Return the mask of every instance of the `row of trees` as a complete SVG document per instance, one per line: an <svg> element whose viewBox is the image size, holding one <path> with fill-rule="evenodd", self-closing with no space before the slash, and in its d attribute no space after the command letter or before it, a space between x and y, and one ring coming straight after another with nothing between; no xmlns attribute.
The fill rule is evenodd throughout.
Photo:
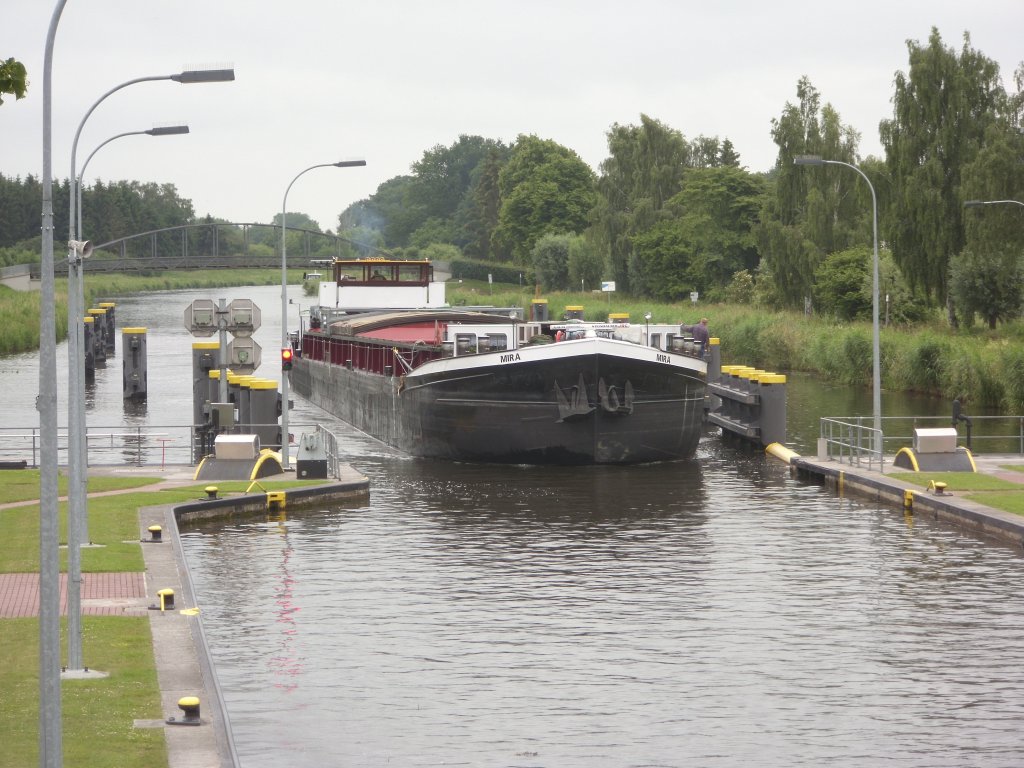
<svg viewBox="0 0 1024 768"><path fill-rule="evenodd" d="M775 166L767 173L750 173L730 140L701 136L689 140L680 131L644 114L636 125L613 125L608 132L608 156L595 172L569 148L533 135L521 135L511 144L476 136L460 136L454 144L428 149L407 175L392 178L339 216L338 232L365 246L434 257L466 256L529 273L547 289L594 288L600 280L615 280L619 291L671 301L697 291L706 297L802 308L810 305L848 319L870 312L872 211L870 191L858 174L840 166L795 167L793 158L809 154L856 165L869 177L878 196L884 291L892 298L896 320L918 318L931 307L945 306L951 323L980 314L991 324L1020 312L1024 226L1019 209L964 210L965 199L1024 199L1024 64L1015 74L1016 93L1004 90L996 63L973 48L966 33L960 51L946 46L935 28L925 44L908 41L908 70L895 74L892 117L879 125L885 158L859 157L860 136L804 77L797 84L795 102L786 104L770 129L778 150ZM194 221L191 203L178 197L173 186L122 182L85 190L86 230L98 240ZM0 247L37 235L38 181L0 178ZM54 188L56 226L66 214L67 182ZM319 231L317 222L289 213L289 225ZM250 236L250 244L272 249L270 232Z"/></svg>
<svg viewBox="0 0 1024 768"><path fill-rule="evenodd" d="M673 301L695 290L710 298L761 299L776 305L817 308L845 317L865 316L871 310L872 208L870 191L858 175L845 167L795 167L794 157L811 154L856 165L871 179L879 204L883 288L893 301L895 319L915 319L934 306L947 306L950 322L979 313L991 324L1020 310L1024 227L1019 210L964 210L965 199L1024 199L1024 135L1021 131L1024 66L1015 73L1016 94L1003 89L997 64L972 47L967 34L959 51L945 45L935 28L926 43L908 42L909 70L896 74L892 117L879 125L885 158L859 157L860 136L805 77L797 83L795 103L787 103L770 131L779 151L774 169L765 174L747 172L730 140L701 136L689 141L681 132L645 114L636 125L613 125L608 133L608 156L595 175L571 149L531 136L520 136L511 146L476 136L463 136L450 147L434 146L406 175L389 180L373 196L350 207L339 217L339 226L376 245L415 252L456 253L530 268L545 288L594 287L597 279L615 279L619 290Z"/></svg>
<svg viewBox="0 0 1024 768"><path fill-rule="evenodd" d="M107 184L99 181L83 190L83 229L94 242L101 243L127 235L195 222L195 216L191 201L181 198L174 185L120 181ZM39 227L42 186L38 177L14 178L0 175L0 266L25 261L27 251L37 259L41 247ZM53 183L54 228L59 240L68 230L68 215L70 199L70 187L67 179Z"/></svg>

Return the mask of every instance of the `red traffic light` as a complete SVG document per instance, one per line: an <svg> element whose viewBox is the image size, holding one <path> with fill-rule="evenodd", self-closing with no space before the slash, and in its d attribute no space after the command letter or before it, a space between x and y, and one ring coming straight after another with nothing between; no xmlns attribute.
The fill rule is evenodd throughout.
<svg viewBox="0 0 1024 768"><path fill-rule="evenodd" d="M292 370L292 365L294 353L291 348L285 348L281 350L282 370Z"/></svg>

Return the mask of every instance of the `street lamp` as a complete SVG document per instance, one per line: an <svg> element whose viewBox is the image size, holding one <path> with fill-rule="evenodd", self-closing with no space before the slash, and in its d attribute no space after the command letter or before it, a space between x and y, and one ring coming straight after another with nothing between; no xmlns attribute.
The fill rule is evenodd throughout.
<svg viewBox="0 0 1024 768"><path fill-rule="evenodd" d="M281 228L281 346L282 354L291 348L287 324L287 309L288 305L287 292L286 229L287 200L291 187L302 175L316 168L329 167L341 168L366 166L366 160L350 160L331 163L322 163L311 166L298 173L288 185L283 198ZM281 447L282 469L289 470L289 434L288 417L289 379L287 371L282 369ZM287 363L290 365L290 356Z"/></svg>
<svg viewBox="0 0 1024 768"><path fill-rule="evenodd" d="M78 141L87 120L99 105L112 94L131 85L143 82L170 80L185 84L234 81L234 69L209 69L205 70L188 70L175 74L139 77L124 82L107 91L92 104L78 125L72 144L70 174L68 276L67 288L69 377L68 382L68 526L69 566L72 557L79 563L77 550L87 537L86 487L87 483L84 352L84 310L83 251L69 244L82 241L80 230L81 216L76 211L76 203L80 196L76 163ZM75 579L69 573L68 596L69 634L68 655L68 670L81 670L81 633L79 612L81 575Z"/></svg>
<svg viewBox="0 0 1024 768"><path fill-rule="evenodd" d="M839 165L852 169L862 177L868 185L872 198L873 230L873 279L872 298L873 344L873 420L877 438L881 437L881 405L880 360L879 301L879 257L878 246L877 201L875 190L868 176L857 166L846 162L823 159L819 156L809 155L794 157L794 164L818 166L827 165ZM881 457L882 446L880 442L877 448Z"/></svg>
<svg viewBox="0 0 1024 768"><path fill-rule="evenodd" d="M160 126L145 130L126 132L118 134L109 138L97 146L90 154L84 162L75 182L76 194L76 211L77 215L76 230L76 240L82 240L82 181L87 167L93 156L102 148L114 140L128 136L137 135L163 136L188 134L190 130L188 125L183 125Z"/></svg>
<svg viewBox="0 0 1024 768"><path fill-rule="evenodd" d="M86 431L84 403L84 334L77 339L77 346L71 343L73 317L81 325L84 312L84 279L79 278L76 292L69 287L69 484L74 491L69 490L68 543L68 621L68 676L80 677L85 674L82 649L81 595L81 545L88 543L88 515L86 495ZM69 274L73 265L79 272L92 247L81 240L82 226L82 180L90 160L100 149L118 138L143 134L157 136L186 134L190 131L188 125L177 125L122 133L109 138L96 147L88 157L73 184L77 198L77 225L75 229L78 239L69 240L69 250L75 257L69 264ZM77 315L73 315L72 303L77 305Z"/></svg>
<svg viewBox="0 0 1024 768"><path fill-rule="evenodd" d="M969 208L1003 204L1012 204L1024 207L1024 202L1013 200L993 200L989 201L973 200L964 201L964 207Z"/></svg>
<svg viewBox="0 0 1024 768"><path fill-rule="evenodd" d="M53 238L52 171L52 62L56 33L66 0L57 0L48 28L44 51L42 95L42 180L39 385L37 405L40 414L39 593L39 768L60 768L63 764L61 713L60 652L60 610L58 518L58 449L56 339Z"/></svg>

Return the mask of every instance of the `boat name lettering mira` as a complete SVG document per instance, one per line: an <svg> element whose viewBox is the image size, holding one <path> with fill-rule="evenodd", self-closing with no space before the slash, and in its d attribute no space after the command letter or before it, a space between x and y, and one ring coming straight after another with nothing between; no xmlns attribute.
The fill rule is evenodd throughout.
<svg viewBox="0 0 1024 768"><path fill-rule="evenodd" d="M294 391L376 439L413 456L463 461L532 464L626 464L691 458L696 450L703 418L707 368L701 344L683 335L679 325L523 320L521 309L450 307L445 301L444 282L435 280L431 262L388 259L334 260L332 280L320 282L319 305L310 309L309 326L293 336L297 354L290 375Z"/></svg>

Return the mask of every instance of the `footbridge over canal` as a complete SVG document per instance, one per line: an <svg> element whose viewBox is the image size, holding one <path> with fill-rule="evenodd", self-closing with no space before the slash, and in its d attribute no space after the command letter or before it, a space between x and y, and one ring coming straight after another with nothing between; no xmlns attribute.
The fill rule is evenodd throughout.
<svg viewBox="0 0 1024 768"><path fill-rule="evenodd" d="M256 268L261 267L281 267L280 251L281 229L279 224L216 222L199 222L137 233L96 245L86 267L88 273L143 273L168 270ZM379 249L335 234L287 226L288 260L292 266L307 265L314 260L326 260L354 254L366 256L387 255ZM67 262L63 259L55 259L55 273L67 273ZM33 278L38 279L39 264L30 265Z"/></svg>

